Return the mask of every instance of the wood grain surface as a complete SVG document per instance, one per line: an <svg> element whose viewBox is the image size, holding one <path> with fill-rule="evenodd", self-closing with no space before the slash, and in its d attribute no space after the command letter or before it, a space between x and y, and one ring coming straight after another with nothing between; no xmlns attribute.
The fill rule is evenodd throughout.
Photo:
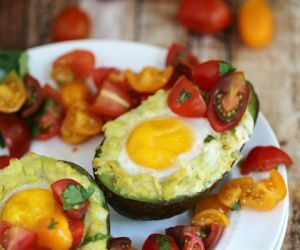
<svg viewBox="0 0 300 250"><path fill-rule="evenodd" d="M208 36L191 33L179 25L176 20L176 16L179 0L117 0L111 1L89 0L71 0L67 1L57 0L0 0L0 48L11 49L30 47L51 42L50 35L50 28L53 17L65 6L78 3L88 12L92 20L92 38L118 39L133 40L160 46L167 47L174 41L184 44L190 48L200 60L213 59L211 58L231 60L236 67L246 72L246 77L254 84L259 96L261 104L261 109L274 130L282 146L293 158L295 163L293 167L288 170L291 205L288 229L282 249L287 250L300 249L300 192L298 186L300 179L299 165L300 161L300 14L300 0L276 0L270 1L276 22L276 33L272 42L267 48L256 50L248 48L241 43L234 26L229 30L216 36ZM237 0L230 0L235 14L241 2ZM13 25L10 24L13 17Z"/></svg>

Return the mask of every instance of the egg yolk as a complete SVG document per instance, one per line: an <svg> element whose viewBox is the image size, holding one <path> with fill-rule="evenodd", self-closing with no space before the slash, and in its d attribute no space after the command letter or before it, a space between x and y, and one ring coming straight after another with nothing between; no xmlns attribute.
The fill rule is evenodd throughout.
<svg viewBox="0 0 300 250"><path fill-rule="evenodd" d="M176 118L160 118L158 119L148 120L135 127L129 136L126 145L127 152L131 159L136 163L146 167L158 170L162 170L173 165L178 155L187 151L191 148L193 141L193 135L190 127L182 121Z"/></svg>

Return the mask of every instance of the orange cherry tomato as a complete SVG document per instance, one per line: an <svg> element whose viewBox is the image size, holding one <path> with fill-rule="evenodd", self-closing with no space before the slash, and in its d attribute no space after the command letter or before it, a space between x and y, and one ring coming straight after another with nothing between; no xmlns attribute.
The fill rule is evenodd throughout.
<svg viewBox="0 0 300 250"><path fill-rule="evenodd" d="M223 186L218 194L218 198L222 204L223 204L232 209L236 202L241 202L245 196L246 196L251 193L254 185L254 182L252 177L242 177L244 178L239 178L233 179L228 182Z"/></svg>
<svg viewBox="0 0 300 250"><path fill-rule="evenodd" d="M243 204L248 207L263 211L267 211L272 209L284 199L287 193L286 185L281 175L275 168L270 171L270 178L261 180L256 183L251 194L243 198Z"/></svg>
<svg viewBox="0 0 300 250"><path fill-rule="evenodd" d="M53 22L52 27L52 39L55 41L60 41L78 39L88 38L90 34L91 27L91 23L89 17L86 12L85 12L77 6L72 6L65 9L56 16Z"/></svg>
<svg viewBox="0 0 300 250"><path fill-rule="evenodd" d="M229 207L224 205L218 198L218 196L217 194L214 194L206 196L203 198L196 204L195 213L197 213L204 210L212 208L212 209L216 209L226 214L229 210Z"/></svg>
<svg viewBox="0 0 300 250"><path fill-rule="evenodd" d="M51 216L40 220L37 226L36 231L38 233L38 237L39 245L43 247L49 248L53 250L69 250L72 245L72 235L69 228L68 221L64 214L59 211Z"/></svg>
<svg viewBox="0 0 300 250"><path fill-rule="evenodd" d="M242 5L238 13L238 28L241 38L245 44L251 47L256 48L264 47L270 43L272 39L274 31L274 22L271 8L266 0L246 0Z"/></svg>
<svg viewBox="0 0 300 250"><path fill-rule="evenodd" d="M215 209L206 209L195 214L192 219L192 224L195 225L203 227L212 225L213 224L222 225L220 226L225 226L229 225L230 222L228 218L224 213L219 210Z"/></svg>
<svg viewBox="0 0 300 250"><path fill-rule="evenodd" d="M135 73L129 69L125 71L125 76L126 78L128 83L132 89L140 93L150 94L165 86L168 82L173 72L173 67L171 66L167 66L166 70L160 71L154 67L148 66L143 69L140 73Z"/></svg>
<svg viewBox="0 0 300 250"><path fill-rule="evenodd" d="M90 95L87 85L81 82L76 81L76 82L71 83L63 86L60 88L61 98L63 105L68 108L69 107L78 101L86 101L89 99Z"/></svg>

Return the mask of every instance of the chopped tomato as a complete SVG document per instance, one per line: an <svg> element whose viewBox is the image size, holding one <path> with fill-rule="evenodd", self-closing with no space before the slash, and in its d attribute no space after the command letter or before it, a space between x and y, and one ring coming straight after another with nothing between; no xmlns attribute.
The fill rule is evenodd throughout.
<svg viewBox="0 0 300 250"><path fill-rule="evenodd" d="M229 26L232 20L232 16L229 5L223 0L182 0L180 3L177 18L180 23L189 29L193 31L203 33L214 34L219 32L223 30Z"/></svg>
<svg viewBox="0 0 300 250"><path fill-rule="evenodd" d="M52 39L55 41L60 41L78 39L88 38L90 34L91 27L91 23L89 17L86 12L77 6L72 6L65 9L58 14L54 19L52 25Z"/></svg>
<svg viewBox="0 0 300 250"><path fill-rule="evenodd" d="M23 117L27 117L33 114L38 110L42 103L43 99L43 92L42 88L39 83L35 78L28 74L27 73L24 77L24 83L26 87L28 95L27 99L25 103L22 108L22 115Z"/></svg>
<svg viewBox="0 0 300 250"><path fill-rule="evenodd" d="M32 250L36 245L37 247L38 237L36 233L22 227L18 226L11 226L7 223L5 222L1 222L0 225L0 247L1 245L4 249L11 250Z"/></svg>
<svg viewBox="0 0 300 250"><path fill-rule="evenodd" d="M192 80L192 73L193 69L198 63L198 59L185 47L179 44L175 43L174 43L169 47L166 62L166 66L173 66L174 70L173 74L167 86L165 87L170 87L183 75L184 75L190 80Z"/></svg>
<svg viewBox="0 0 300 250"><path fill-rule="evenodd" d="M1 83L0 86L0 112L5 113L13 113L19 111L25 102L27 98L27 94L26 89L23 83L15 71L11 71L4 79Z"/></svg>
<svg viewBox="0 0 300 250"><path fill-rule="evenodd" d="M223 230L223 226L215 224L212 224L212 225L206 228L207 233L206 231L207 236L204 239L205 250L211 250L216 244L220 238L222 234Z"/></svg>
<svg viewBox="0 0 300 250"><path fill-rule="evenodd" d="M8 147L9 151L9 156L19 158L23 156L29 149L30 145L30 136L28 128L25 122L21 117L16 115L17 114L1 114L0 112L0 131L3 137L6 146Z"/></svg>
<svg viewBox="0 0 300 250"><path fill-rule="evenodd" d="M241 173L244 174L249 174L250 172L257 171L268 171L280 164L291 165L294 163L288 154L282 150L274 146L257 146L251 150L241 166Z"/></svg>
<svg viewBox="0 0 300 250"><path fill-rule="evenodd" d="M205 247L203 242L201 238L194 234L190 232L185 232L184 235L185 240L183 245L182 250L205 250Z"/></svg>
<svg viewBox="0 0 300 250"><path fill-rule="evenodd" d="M36 113L29 119L29 123L31 127L31 132L34 137L40 140L45 140L49 139L58 134L61 125L62 119L64 112L60 96L58 92L49 85L45 85L43 89L44 97L43 103L37 113Z"/></svg>
<svg viewBox="0 0 300 250"><path fill-rule="evenodd" d="M111 118L115 118L128 111L131 107L132 98L128 92L123 86L118 83L120 82L111 81L110 79L106 79L103 83L102 87L99 91L96 98L94 103L91 108L94 112Z"/></svg>
<svg viewBox="0 0 300 250"><path fill-rule="evenodd" d="M270 171L270 176L268 179L264 179L259 181L254 185L253 190L250 195L243 198L243 204L248 207L263 211L267 211L272 209L283 200L286 196L287 192L287 188L285 183L281 175L275 168Z"/></svg>
<svg viewBox="0 0 300 250"><path fill-rule="evenodd" d="M0 156L0 169L7 167L9 164L11 157L7 155L2 155L4 156Z"/></svg>
<svg viewBox="0 0 300 250"><path fill-rule="evenodd" d="M81 192L82 188L82 185L76 181L72 179L61 179L51 184L51 189L53 193L55 199L58 204L65 210L67 214L70 218L75 220L79 219L83 219L88 209L89 205L89 200L85 197L83 197ZM71 190L67 192L73 192L73 194L79 195L79 199L77 204L72 204L72 199L71 201L66 199L66 195L65 191L67 190L70 185L72 189L76 189L74 192Z"/></svg>
<svg viewBox="0 0 300 250"><path fill-rule="evenodd" d="M220 201L217 194L214 194L206 196L203 198L196 204L195 213L197 213L204 210L212 208L215 209L219 210L226 214L229 210L230 209L221 202Z"/></svg>
<svg viewBox="0 0 300 250"><path fill-rule="evenodd" d="M79 101L87 101L91 99L91 96L88 88L87 85L82 82L76 81L75 82L65 85L60 88L60 91L62 103L66 108L70 107L70 106L75 104Z"/></svg>
<svg viewBox="0 0 300 250"><path fill-rule="evenodd" d="M195 225L203 227L208 226L214 224L225 226L229 225L230 222L227 216L222 212L216 209L206 209L195 214L192 219L192 224Z"/></svg>
<svg viewBox="0 0 300 250"><path fill-rule="evenodd" d="M51 75L58 85L60 87L70 84L77 80L75 75L71 68L67 65L61 64L54 66L52 70Z"/></svg>
<svg viewBox="0 0 300 250"><path fill-rule="evenodd" d="M165 69L163 71L159 71L158 69L154 67L148 66L149 67L145 67L142 71L138 73L134 73L133 71L129 70L125 70L125 76L130 87L134 90L139 93L150 94L155 92L165 86L168 82L173 72L173 67L169 66Z"/></svg>
<svg viewBox="0 0 300 250"><path fill-rule="evenodd" d="M80 244L83 238L84 226L84 221L80 220L70 220L68 221L69 225L69 228L72 235L72 240L73 238L72 245L72 249L76 249Z"/></svg>
<svg viewBox="0 0 300 250"><path fill-rule="evenodd" d="M158 250L162 249L171 250L179 250L179 249L174 240L172 237L166 235L156 234L151 234L146 240L143 245L142 250Z"/></svg>
<svg viewBox="0 0 300 250"><path fill-rule="evenodd" d="M112 67L98 67L100 68L96 68L93 72L93 79L94 83L99 90L102 86L106 78L112 73L117 73L121 72L117 69Z"/></svg>
<svg viewBox="0 0 300 250"><path fill-rule="evenodd" d="M80 80L84 80L91 76L94 69L95 63L95 57L90 51L84 50L75 50L68 53L64 54L55 60L53 65L54 71L56 67L65 66L69 67L77 78Z"/></svg>
<svg viewBox="0 0 300 250"><path fill-rule="evenodd" d="M203 117L206 112L206 104L199 91L196 86L193 85L186 77L182 76L176 83L173 87L168 97L167 101L170 108L173 112L182 116L189 117Z"/></svg>
<svg viewBox="0 0 300 250"><path fill-rule="evenodd" d="M210 92L208 91L212 90L220 79L222 77L227 75L235 70L229 62L217 60L210 60L196 65L193 71L193 79L200 89L200 90Z"/></svg>
<svg viewBox="0 0 300 250"><path fill-rule="evenodd" d="M113 238L109 240L109 245L108 250L133 250L132 244L130 239L127 237L119 237L117 238Z"/></svg>
<svg viewBox="0 0 300 250"><path fill-rule="evenodd" d="M219 132L223 132L229 130L233 128L238 124L242 117L245 112L248 102L249 96L249 88L244 76L243 72L233 72L227 76L223 77L218 83L215 87L210 94L208 101L208 111L207 116L210 124L215 131Z"/></svg>
<svg viewBox="0 0 300 250"><path fill-rule="evenodd" d="M239 204L243 205L243 199L250 194L251 194L254 184L253 178L251 177L243 177L241 178L236 178L229 181L224 184L226 185L223 186L218 194L218 198L223 204L232 209L238 208Z"/></svg>

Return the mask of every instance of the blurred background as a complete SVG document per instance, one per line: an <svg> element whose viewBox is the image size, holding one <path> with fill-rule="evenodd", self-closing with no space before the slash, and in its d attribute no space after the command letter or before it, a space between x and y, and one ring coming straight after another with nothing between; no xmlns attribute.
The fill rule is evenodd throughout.
<svg viewBox="0 0 300 250"><path fill-rule="evenodd" d="M291 155L295 164L289 170L289 183L291 202L289 225L284 244L283 249L299 249L300 239L300 193L298 189L300 174L298 167L300 160L300 92L300 35L300 0L294 0L230 0L225 3L230 9L230 14L217 10L211 14L212 23L206 23L194 26L193 20L186 18L195 14L192 9L180 14L181 2L176 0L58 0L0 0L0 49L24 49L56 41L80 38L113 39L119 39L132 40L168 48L172 42L177 42L186 46L202 61L209 59L221 59L231 61L236 68L244 71L247 77L254 85L259 95L262 111L274 130L283 149ZM80 7L80 14L67 11L66 8L76 5ZM74 33L70 33L64 27L70 24Z"/></svg>

